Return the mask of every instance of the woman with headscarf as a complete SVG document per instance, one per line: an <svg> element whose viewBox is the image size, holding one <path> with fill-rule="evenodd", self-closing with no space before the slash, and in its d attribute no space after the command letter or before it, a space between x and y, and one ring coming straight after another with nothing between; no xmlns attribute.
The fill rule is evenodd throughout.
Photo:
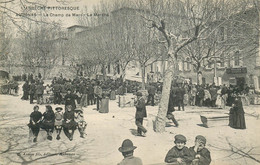
<svg viewBox="0 0 260 165"><path fill-rule="evenodd" d="M231 109L230 108L229 117L229 126L233 128L240 129L246 129L245 119L244 115L244 111L243 107L242 102L239 97L236 97Z"/></svg>
<svg viewBox="0 0 260 165"><path fill-rule="evenodd" d="M72 106L70 105L69 104L66 108L66 110L63 116L63 129L65 134L69 139L71 142L73 139L74 131L75 131L77 124L74 120L75 116L74 115L74 110L72 110Z"/></svg>
<svg viewBox="0 0 260 165"><path fill-rule="evenodd" d="M37 138L40 130L40 124L42 117L42 113L37 110L39 110L39 106L37 105L35 105L33 109L34 110L30 115L30 120L28 126L31 130L34 136L33 142L37 142Z"/></svg>
<svg viewBox="0 0 260 165"><path fill-rule="evenodd" d="M54 111L53 111L51 106L50 105L46 105L46 110L43 114L42 127L45 131L46 129L47 134L47 138L48 140L52 140L52 135L54 128L55 116Z"/></svg>

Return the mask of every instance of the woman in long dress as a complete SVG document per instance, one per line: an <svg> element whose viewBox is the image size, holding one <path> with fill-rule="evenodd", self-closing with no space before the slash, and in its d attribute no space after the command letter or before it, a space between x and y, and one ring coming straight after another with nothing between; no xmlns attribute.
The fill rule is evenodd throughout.
<svg viewBox="0 0 260 165"><path fill-rule="evenodd" d="M238 97L236 97L231 109L230 108L229 119L229 126L233 128L240 129L246 129L245 119L244 115L244 111L241 99Z"/></svg>
<svg viewBox="0 0 260 165"><path fill-rule="evenodd" d="M51 106L50 105L46 105L46 110L43 114L42 127L47 133L47 138L48 140L52 140L52 135L54 128L55 116L54 111L53 111Z"/></svg>

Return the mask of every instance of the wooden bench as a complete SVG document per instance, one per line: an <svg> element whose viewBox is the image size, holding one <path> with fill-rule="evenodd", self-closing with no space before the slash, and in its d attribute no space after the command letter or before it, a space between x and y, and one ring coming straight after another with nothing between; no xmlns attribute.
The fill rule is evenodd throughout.
<svg viewBox="0 0 260 165"><path fill-rule="evenodd" d="M203 126L208 127L206 128L220 126L228 125L229 121L229 115L227 114L202 114L204 115L200 115L201 120L203 124Z"/></svg>

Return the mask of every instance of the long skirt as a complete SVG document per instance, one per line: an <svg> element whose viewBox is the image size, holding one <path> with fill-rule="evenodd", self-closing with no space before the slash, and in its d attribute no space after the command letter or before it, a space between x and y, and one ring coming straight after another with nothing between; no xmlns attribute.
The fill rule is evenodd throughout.
<svg viewBox="0 0 260 165"><path fill-rule="evenodd" d="M243 113L235 113L234 115L234 119L235 119L233 128L242 129L246 129L245 118Z"/></svg>
<svg viewBox="0 0 260 165"><path fill-rule="evenodd" d="M69 121L71 122L67 123L64 121L63 120L63 124L62 124L64 128L68 129L69 130L75 130L77 125L78 124L74 121Z"/></svg>
<svg viewBox="0 0 260 165"><path fill-rule="evenodd" d="M43 120L41 124L41 128L44 129L54 129L54 122L53 121Z"/></svg>

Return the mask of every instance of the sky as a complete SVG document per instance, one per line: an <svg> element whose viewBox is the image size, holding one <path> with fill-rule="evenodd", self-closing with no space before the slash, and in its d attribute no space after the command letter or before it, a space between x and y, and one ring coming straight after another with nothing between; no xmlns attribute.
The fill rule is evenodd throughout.
<svg viewBox="0 0 260 165"><path fill-rule="evenodd" d="M65 4L59 2L59 0L54 1L52 0L48 0L48 6L55 6L72 7L79 7L79 10L67 11L67 10L63 12L58 10L53 11L53 13L60 14L65 14L65 16L57 16L51 17L55 20L61 19L59 20L61 20L64 27L68 27L79 23L77 23L77 18L76 16L72 16L73 13L81 14L81 9L82 11L85 7L85 6L87 7L89 11L88 12L84 12L84 14L88 15L92 14L92 7L99 4L101 0L64 0L70 2ZM71 14L71 16L67 17L66 18L66 14ZM112 1L110 0L104 0L107 1ZM63 0L60 0L61 1Z"/></svg>
<svg viewBox="0 0 260 165"><path fill-rule="evenodd" d="M23 9L25 8L29 10L32 15L26 15L30 18L35 19L40 19L42 15L43 16L45 20L52 21L59 21L61 22L63 27L66 28L73 25L78 24L77 21L77 16L73 15L74 14L82 14L82 10L84 10L83 15L84 13L87 17L88 16L95 13L92 12L92 7L99 4L101 0L36 0L15 0L12 2L7 4L7 8L12 10L20 14L24 14ZM52 9L41 9L39 8L35 9L35 5L39 7L40 6L42 7L42 5L38 5L36 3L42 4L46 4L46 7L55 7ZM68 10L60 9L58 8L63 8L66 7L70 7L74 10ZM13 17L19 19L20 16L18 16L15 14L11 12ZM114 0L103 0L101 1L107 2L111 2ZM87 7L89 12L85 12L85 7ZM37 14L36 16L32 14ZM2 0L5 1L9 1L7 0Z"/></svg>

